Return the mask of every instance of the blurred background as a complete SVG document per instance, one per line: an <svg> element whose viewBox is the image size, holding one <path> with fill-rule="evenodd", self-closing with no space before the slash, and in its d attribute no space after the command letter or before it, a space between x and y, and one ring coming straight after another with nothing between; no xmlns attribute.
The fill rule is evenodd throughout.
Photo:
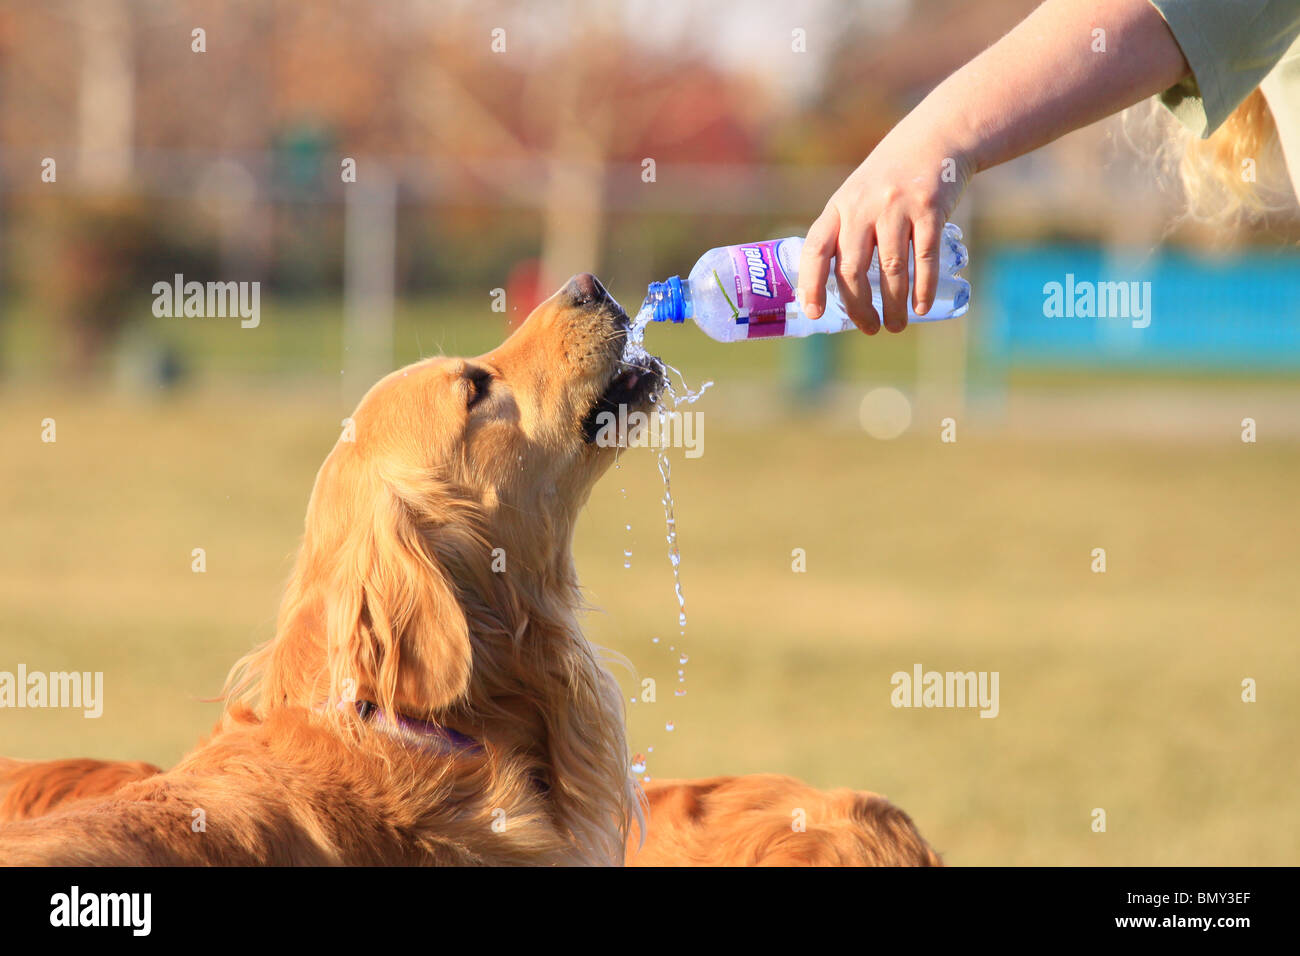
<svg viewBox="0 0 1300 956"><path fill-rule="evenodd" d="M1030 0L743 0L714 9L680 0L593 2L49 0L41 5L2 0L0 29L0 669L104 671L104 716L49 710L0 711L0 753L35 758L83 755L172 763L216 722L215 694L234 659L270 635L314 475L360 394L386 370L432 353L474 354L492 347L572 272L594 270L630 310L649 281L683 273L711 246L804 233L836 186L911 105L1030 10ZM593 639L628 656L628 699L653 676L658 700L629 703L630 743L654 778L771 771L887 793L953 864L1294 864L1300 669L1295 651L1300 449L1300 220L1285 212L1253 226L1181 222L1178 188L1161 185L1131 124L1117 117L978 178L955 214L971 253L972 306L966 318L869 338L855 334L717 345L692 326L652 329L647 343L697 385L706 379L702 456L670 452L688 622L680 633L664 534L663 485L652 451L628 453L595 492L576 541ZM890 675L913 668L1000 672L1000 714L892 708ZM1151 282L1152 323L1044 316L1044 284L1078 280ZM258 281L261 321L154 316L154 283ZM1258 702L1241 701L1245 679L1258 681Z"/></svg>

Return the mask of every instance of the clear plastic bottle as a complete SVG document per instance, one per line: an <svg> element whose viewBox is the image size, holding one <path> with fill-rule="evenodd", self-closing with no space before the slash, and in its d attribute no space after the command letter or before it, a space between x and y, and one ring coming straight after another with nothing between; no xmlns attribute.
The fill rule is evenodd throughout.
<svg viewBox="0 0 1300 956"><path fill-rule="evenodd" d="M794 237L712 249L699 259L684 283L677 275L663 282L651 283L642 311L655 321L681 322L690 317L712 338L725 342L766 337L801 337L817 333L833 333L855 328L843 305L832 268L827 287L826 310L818 320L808 319L796 300L797 272L804 238ZM935 321L964 315L969 305L970 284L956 274L969 263L960 228L947 222L940 242L940 273L935 300L928 314L919 317L912 310L910 295L908 301L909 322ZM878 314L881 310L878 254L874 254L869 272L873 302ZM909 274L913 270L909 255Z"/></svg>

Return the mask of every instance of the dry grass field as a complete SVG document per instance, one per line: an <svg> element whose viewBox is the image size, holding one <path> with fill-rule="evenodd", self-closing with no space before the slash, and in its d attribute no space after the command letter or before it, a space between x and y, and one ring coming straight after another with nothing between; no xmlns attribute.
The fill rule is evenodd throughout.
<svg viewBox="0 0 1300 956"><path fill-rule="evenodd" d="M657 702L629 704L632 749L646 753L652 777L781 771L820 785L877 789L901 804L952 864L1296 864L1300 859L1294 823L1300 776L1294 737L1300 722L1300 655L1296 655L1300 444L1285 441L1177 440L965 430L956 444L940 444L936 431L884 442L811 416L744 420L726 414L728 385L779 369L770 348L741 370L737 352L694 347L681 366L719 379L718 391L696 406L706 417L704 455L692 460L671 452L689 626L681 638L664 539L661 484L652 451L630 451L598 487L579 529L576 554L592 607L588 635L627 657L638 673L621 675L630 699L644 676L658 681ZM0 390L0 669L104 671L106 701L99 720L57 710L0 712L0 752L24 758L88 755L172 762L212 726L225 670L250 646L269 637L313 478L347 410L326 374L338 358L324 345L301 380L276 382L273 362L228 343L226 367L208 371L220 347L199 341L196 384L165 401L19 376ZM889 676L917 665L940 671L998 671L1001 712L991 720L970 709L894 709ZM400 351L477 351L498 336L479 327L435 335L408 315L400 331ZM38 440L43 418L57 419L57 443ZM191 549L206 549L207 573L191 572ZM1241 702L1242 679L1258 681L1258 702ZM1089 570L1095 547L1107 549L1106 574ZM1106 809L1106 833L1091 831L1093 808ZM792 551L803 548L807 571L792 571ZM310 353L306 334L282 348ZM676 360L665 338L650 343Z"/></svg>

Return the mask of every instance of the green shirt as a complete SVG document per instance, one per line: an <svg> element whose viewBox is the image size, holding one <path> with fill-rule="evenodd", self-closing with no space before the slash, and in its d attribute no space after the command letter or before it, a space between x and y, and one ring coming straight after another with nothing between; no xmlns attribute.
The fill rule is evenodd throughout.
<svg viewBox="0 0 1300 956"><path fill-rule="evenodd" d="M1160 99L1187 128L1202 137L1209 137L1252 90L1260 86L1273 116L1294 189L1300 195L1300 0L1149 0L1167 22L1191 69L1192 75L1162 94Z"/></svg>

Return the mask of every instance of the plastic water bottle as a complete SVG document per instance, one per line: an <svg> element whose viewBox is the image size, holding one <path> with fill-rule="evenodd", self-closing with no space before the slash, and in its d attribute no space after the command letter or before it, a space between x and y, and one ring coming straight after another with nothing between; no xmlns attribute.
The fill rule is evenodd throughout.
<svg viewBox="0 0 1300 956"><path fill-rule="evenodd" d="M725 342L767 337L801 337L817 333L833 333L856 328L843 305L832 266L826 289L826 311L817 321L808 318L796 300L797 274L804 238L796 237L714 248L700 258L685 281L675 276L663 282L651 283L642 312L655 321L681 322L690 317L712 338ZM916 316L908 299L909 322L934 321L961 316L968 310L970 283L956 274L969 263L960 228L947 222L940 241L940 273L935 300L928 315ZM882 311L878 254L874 254L869 271L873 303L878 315ZM914 270L909 256L909 277Z"/></svg>

